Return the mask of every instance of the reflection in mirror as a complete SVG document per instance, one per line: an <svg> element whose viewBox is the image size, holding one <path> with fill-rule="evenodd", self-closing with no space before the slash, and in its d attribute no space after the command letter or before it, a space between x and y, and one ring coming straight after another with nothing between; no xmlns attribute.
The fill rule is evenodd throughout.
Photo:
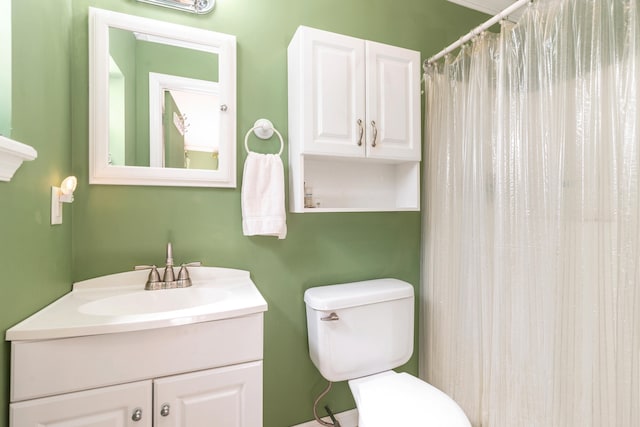
<svg viewBox="0 0 640 427"><path fill-rule="evenodd" d="M168 90L165 93L164 123L165 135L167 135L175 129L180 136L177 140L165 138L165 164L170 167L183 167L189 169L217 169L219 150L219 142L213 129L217 128L219 120L218 111L212 106L217 105L217 93L201 93L176 90L172 91ZM173 156L169 154L178 149L178 155Z"/></svg>
<svg viewBox="0 0 640 427"><path fill-rule="evenodd" d="M214 82L156 73L150 73L149 77L151 140L163 143L152 144L150 148L150 166L195 169L218 169L220 141L218 130L220 126L220 105L218 84Z"/></svg>
<svg viewBox="0 0 640 427"><path fill-rule="evenodd" d="M91 98L90 182L106 184L215 186L235 187L235 37L223 34L91 8L90 58Z"/></svg>

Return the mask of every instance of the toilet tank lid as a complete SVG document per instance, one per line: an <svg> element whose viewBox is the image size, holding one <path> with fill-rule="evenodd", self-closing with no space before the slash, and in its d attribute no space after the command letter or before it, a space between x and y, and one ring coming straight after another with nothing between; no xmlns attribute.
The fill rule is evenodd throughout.
<svg viewBox="0 0 640 427"><path fill-rule="evenodd" d="M306 290L304 296L305 303L310 307L316 310L334 310L406 298L412 298L414 294L413 286L408 283L397 279L389 278L385 278L349 283L323 286L311 288Z"/></svg>

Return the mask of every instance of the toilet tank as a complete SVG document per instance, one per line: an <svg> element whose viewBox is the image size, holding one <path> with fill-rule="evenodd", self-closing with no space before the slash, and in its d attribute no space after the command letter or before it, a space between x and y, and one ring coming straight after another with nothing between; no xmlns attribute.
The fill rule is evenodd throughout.
<svg viewBox="0 0 640 427"><path fill-rule="evenodd" d="M306 308L309 350L311 359L324 378L330 381L341 381L365 376L395 368L407 362L413 353L414 307L414 296L413 287L408 283L395 279L378 279L373 280L310 288L304 293Z"/></svg>

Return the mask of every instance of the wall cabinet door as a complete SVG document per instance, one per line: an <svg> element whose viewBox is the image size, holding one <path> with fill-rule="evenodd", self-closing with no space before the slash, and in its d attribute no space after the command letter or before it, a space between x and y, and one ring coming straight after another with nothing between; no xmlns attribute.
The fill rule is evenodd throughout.
<svg viewBox="0 0 640 427"><path fill-rule="evenodd" d="M290 206L291 212L331 212L419 210L421 144L420 83L421 65L419 52L302 26L296 32L288 48L289 173ZM312 203L305 203L305 185L313 190Z"/></svg>
<svg viewBox="0 0 640 427"><path fill-rule="evenodd" d="M366 41L366 113L367 156L372 158L417 161L421 160L420 80L420 56L418 52L388 45Z"/></svg>
<svg viewBox="0 0 640 427"><path fill-rule="evenodd" d="M301 144L303 154L351 157L373 157L382 159L419 161L421 156L420 131L420 56L419 52L306 27L300 27L289 47L289 102L290 122L297 131L289 132L293 142Z"/></svg>
<svg viewBox="0 0 640 427"><path fill-rule="evenodd" d="M142 427L152 427L152 381L147 381L108 387L38 399L10 404L10 425L17 427Z"/></svg>
<svg viewBox="0 0 640 427"><path fill-rule="evenodd" d="M252 362L238 365L158 379L154 381L155 427L262 427L262 362Z"/></svg>
<svg viewBox="0 0 640 427"><path fill-rule="evenodd" d="M298 116L302 143L306 154L335 155L354 157L363 157L365 153L364 135L365 103L365 48L363 40L351 37L309 28L302 26L303 30L296 33L297 41L289 48L289 79L295 80L295 88L290 86L289 100L299 106L289 106Z"/></svg>

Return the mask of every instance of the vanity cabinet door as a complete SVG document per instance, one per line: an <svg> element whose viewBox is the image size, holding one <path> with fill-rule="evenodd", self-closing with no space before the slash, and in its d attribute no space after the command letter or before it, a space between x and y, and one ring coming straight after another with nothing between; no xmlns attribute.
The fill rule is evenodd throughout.
<svg viewBox="0 0 640 427"><path fill-rule="evenodd" d="M258 361L158 379L154 381L154 427L262 427L262 362Z"/></svg>
<svg viewBox="0 0 640 427"><path fill-rule="evenodd" d="M10 404L10 425L16 427L152 427L152 382L147 380L139 382L72 393L14 403Z"/></svg>

